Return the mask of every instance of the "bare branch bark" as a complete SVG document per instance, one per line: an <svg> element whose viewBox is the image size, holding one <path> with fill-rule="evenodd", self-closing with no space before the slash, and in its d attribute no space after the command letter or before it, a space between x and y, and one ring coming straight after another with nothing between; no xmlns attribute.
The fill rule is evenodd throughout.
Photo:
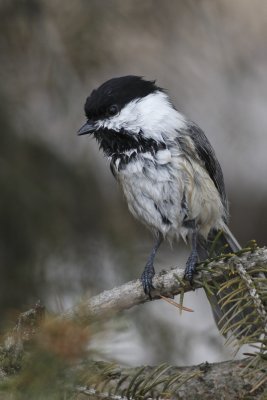
<svg viewBox="0 0 267 400"><path fill-rule="evenodd" d="M84 322L93 316L98 317L107 316L146 302L150 301L148 297L144 293L140 280L135 280L115 288L103 292L93 297L85 297L80 304L67 311L62 314L63 318L80 320ZM212 273L202 270L201 277L205 279L208 284L215 280L218 282L223 278L223 274L220 269L216 270L219 266L225 265L229 265L233 267L241 263L246 270L259 266L267 265L267 248L260 248L253 252L247 251L239 256L234 255L230 258L225 258L212 262L207 266L212 269ZM189 283L182 281L185 268L179 267L168 271L163 271L159 274L155 275L153 282L155 289L152 293L152 300L156 300L160 299L160 295L171 298L183 291L186 292L202 287L200 283L195 283L193 288Z"/></svg>

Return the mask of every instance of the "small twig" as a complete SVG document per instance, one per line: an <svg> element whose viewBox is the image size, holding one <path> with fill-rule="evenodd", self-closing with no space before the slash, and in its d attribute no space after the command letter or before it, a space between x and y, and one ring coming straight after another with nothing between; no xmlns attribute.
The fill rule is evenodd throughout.
<svg viewBox="0 0 267 400"><path fill-rule="evenodd" d="M178 303L171 299L167 298L164 296L160 295L161 298L165 301L177 308L181 310L182 311L190 312L194 312L194 310L190 308L188 308L184 306L183 305Z"/></svg>

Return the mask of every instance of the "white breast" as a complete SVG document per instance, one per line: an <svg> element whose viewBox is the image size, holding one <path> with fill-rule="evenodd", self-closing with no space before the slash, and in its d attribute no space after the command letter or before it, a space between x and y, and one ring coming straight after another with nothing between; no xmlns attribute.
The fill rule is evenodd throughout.
<svg viewBox="0 0 267 400"><path fill-rule="evenodd" d="M183 227L183 221L185 217L196 220L201 234L206 237L212 227L220 228L223 224L222 217L224 210L219 194L212 181L205 170L196 162L189 162L176 150L173 154L169 149L158 151L154 157L151 153L138 154L136 158L119 171L117 175L119 181L121 185L131 213L153 230L161 232L165 236L171 239L180 235L185 239L188 232L187 228ZM186 199L187 211L183 205L183 199Z"/></svg>
<svg viewBox="0 0 267 400"><path fill-rule="evenodd" d="M159 231L166 236L172 237L179 234L184 216L181 206L184 184L180 174L174 170L171 160L171 154L169 150L161 150L157 152L155 157L149 153L139 154L136 159L127 165L118 172L118 179L121 185L130 210L135 217L140 220L154 230Z"/></svg>

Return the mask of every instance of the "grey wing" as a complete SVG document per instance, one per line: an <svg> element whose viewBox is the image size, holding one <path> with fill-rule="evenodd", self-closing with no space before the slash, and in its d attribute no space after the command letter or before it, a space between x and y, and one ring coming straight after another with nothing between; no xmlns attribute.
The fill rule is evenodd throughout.
<svg viewBox="0 0 267 400"><path fill-rule="evenodd" d="M199 158L204 165L209 175L218 191L220 195L221 199L226 211L228 212L228 203L225 188L223 175L221 167L216 157L214 150L211 145L203 131L194 123L189 123L187 129L183 133L183 135L179 135L178 140L179 144L186 153L191 157L195 158ZM187 136L189 136L193 143L195 148L195 152L187 146L186 148L186 140L183 139Z"/></svg>

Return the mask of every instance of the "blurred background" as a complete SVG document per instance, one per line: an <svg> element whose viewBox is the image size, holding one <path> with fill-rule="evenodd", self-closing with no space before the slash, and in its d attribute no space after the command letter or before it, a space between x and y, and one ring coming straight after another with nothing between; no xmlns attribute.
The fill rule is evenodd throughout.
<svg viewBox="0 0 267 400"><path fill-rule="evenodd" d="M152 245L152 236L129 213L120 191L109 170L108 164L94 142L86 137L77 137L76 132L85 121L83 105L91 90L110 77L134 74L157 80L158 85L167 89L176 106L203 128L215 149L223 170L231 209L231 228L242 245L255 238L260 246L266 245L265 230L267 219L266 151L267 101L267 3L257 0L187 0L75 0L0 0L0 57L0 272L0 332L13 323L17 314L28 309L40 299L50 312L59 312L73 305L87 292L94 294L140 276ZM101 350L104 356L132 365L166 362L182 365L231 358L231 348L226 348L214 324L209 306L201 290L185 295L184 304L196 312L180 315L175 308L161 301L141 306L124 313L119 320L111 321L103 334L98 336L93 344ZM183 264L190 250L180 243L170 248L166 243L160 250L157 259L157 270Z"/></svg>

